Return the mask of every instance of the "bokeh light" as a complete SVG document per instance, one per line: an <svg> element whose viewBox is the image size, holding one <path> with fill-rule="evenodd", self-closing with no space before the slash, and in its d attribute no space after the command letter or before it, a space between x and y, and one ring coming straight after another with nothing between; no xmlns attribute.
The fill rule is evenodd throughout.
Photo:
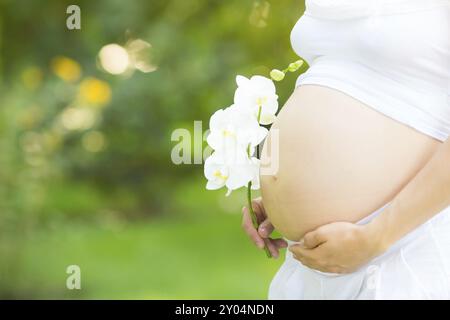
<svg viewBox="0 0 450 320"><path fill-rule="evenodd" d="M114 44L109 44L102 47L99 53L100 64L105 71L111 74L116 75L122 74L126 72L128 68L130 63L130 59L127 51L122 46L112 43Z"/></svg>
<svg viewBox="0 0 450 320"><path fill-rule="evenodd" d="M103 133L99 131L91 131L85 133L82 138L82 144L83 146L87 151L95 153L103 150L105 146L105 138Z"/></svg>
<svg viewBox="0 0 450 320"><path fill-rule="evenodd" d="M131 59L131 62L134 68L144 73L149 73L157 70L157 66L151 62L151 53L152 45L149 43L141 39L136 39L129 42L126 46L128 52Z"/></svg>
<svg viewBox="0 0 450 320"><path fill-rule="evenodd" d="M75 82L80 78L81 74L81 68L79 64L74 60L67 57L61 56L57 56L52 60L51 64L51 68L54 73L60 78L65 81L70 82Z"/></svg>
<svg viewBox="0 0 450 320"><path fill-rule="evenodd" d="M96 113L91 108L69 107L62 112L61 119L62 124L66 129L71 130L85 130L91 128L94 124L96 120Z"/></svg>
<svg viewBox="0 0 450 320"><path fill-rule="evenodd" d="M99 79L91 77L92 78L87 78L82 81L79 88L79 97L83 103L85 102L91 105L98 106L103 106L109 103L111 99L111 89L108 83Z"/></svg>

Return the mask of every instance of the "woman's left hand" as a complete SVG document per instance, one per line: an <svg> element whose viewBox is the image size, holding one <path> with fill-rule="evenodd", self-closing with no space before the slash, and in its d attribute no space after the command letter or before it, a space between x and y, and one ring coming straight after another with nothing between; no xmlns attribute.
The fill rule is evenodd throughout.
<svg viewBox="0 0 450 320"><path fill-rule="evenodd" d="M305 234L304 238L297 244L292 245L289 249L292 253L294 257L307 267L324 272L335 273L348 273L353 272L376 256L383 253L377 237L371 229L370 224L366 225L358 225L346 222L336 222L321 226L315 230Z"/></svg>

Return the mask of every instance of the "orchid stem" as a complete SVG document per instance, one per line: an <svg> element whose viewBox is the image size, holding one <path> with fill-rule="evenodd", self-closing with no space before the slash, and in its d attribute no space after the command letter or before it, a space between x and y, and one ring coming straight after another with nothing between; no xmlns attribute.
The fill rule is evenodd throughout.
<svg viewBox="0 0 450 320"><path fill-rule="evenodd" d="M252 202L251 189L252 183L251 180L248 184L247 195L248 202L248 206L253 225L257 231L259 226L256 215L253 209ZM266 239L262 239L264 240L264 249L268 258L271 258L272 256L267 246Z"/></svg>
<svg viewBox="0 0 450 320"><path fill-rule="evenodd" d="M256 215L253 209L252 202L252 197L251 193L252 181L249 181L247 189L247 197L249 210L252 221L254 227L258 232L259 223L258 223ZM269 249L268 248L266 239L263 239L264 243L264 249L268 258L271 258L272 256ZM259 124L262 110L262 106L259 106L257 117L258 124ZM256 147L256 155L259 160L259 143ZM248 151L248 156L251 157L250 152L250 146L249 144Z"/></svg>

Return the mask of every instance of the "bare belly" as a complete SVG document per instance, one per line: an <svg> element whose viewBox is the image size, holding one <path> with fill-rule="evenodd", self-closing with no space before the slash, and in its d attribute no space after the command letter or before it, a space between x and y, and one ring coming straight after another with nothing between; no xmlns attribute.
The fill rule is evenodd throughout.
<svg viewBox="0 0 450 320"><path fill-rule="evenodd" d="M343 93L326 87L314 85L304 85L297 88L286 103L273 126L261 152L261 193L266 211L274 226L282 235L291 240L297 241L307 232L327 223L338 221L356 222L391 200L427 162L441 142L425 135L384 115ZM269 168L277 168L278 157L278 170L272 175Z"/></svg>

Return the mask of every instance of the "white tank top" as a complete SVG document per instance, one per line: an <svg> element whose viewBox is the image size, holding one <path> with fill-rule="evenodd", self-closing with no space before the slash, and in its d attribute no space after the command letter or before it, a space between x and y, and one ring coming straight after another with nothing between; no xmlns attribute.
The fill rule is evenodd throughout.
<svg viewBox="0 0 450 320"><path fill-rule="evenodd" d="M309 84L323 85L346 93L378 111L400 122L441 141L446 140L450 133L450 0L306 0L305 12L295 25L291 33L291 44L296 53L307 61L311 67L297 79L296 85Z"/></svg>

